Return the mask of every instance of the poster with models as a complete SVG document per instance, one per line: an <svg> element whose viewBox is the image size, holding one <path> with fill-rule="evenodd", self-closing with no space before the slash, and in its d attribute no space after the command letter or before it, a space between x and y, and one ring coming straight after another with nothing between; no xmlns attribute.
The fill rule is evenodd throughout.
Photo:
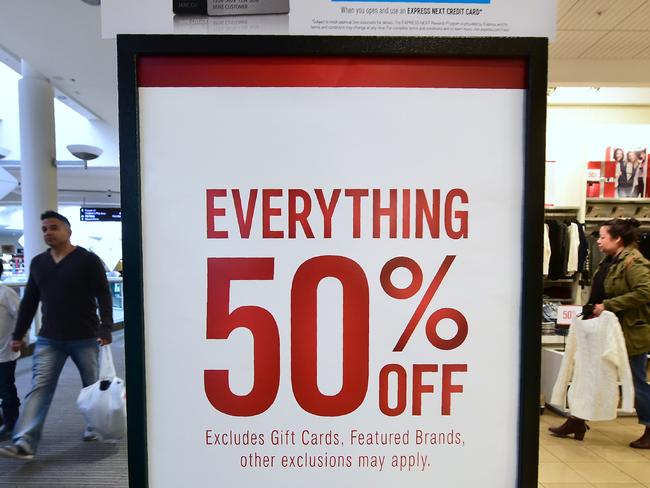
<svg viewBox="0 0 650 488"><path fill-rule="evenodd" d="M360 0L140 0L136 2L125 2L121 0L102 0L102 31L105 38L113 38L118 34L199 34L334 35L391 36L449 36L482 37L526 36L554 38L556 4L545 0L428 0L380 0L376 1Z"/></svg>
<svg viewBox="0 0 650 488"><path fill-rule="evenodd" d="M373 56L352 56L348 52L365 44L359 39L341 44L325 38L305 38L297 48L289 39L269 38L231 43L224 37L212 39L217 55L166 55L184 45L170 35L158 55L143 55L137 61L137 110L125 110L130 91L121 92L123 180L140 207L124 208L126 264L130 242L141 259L141 289L135 284L125 309L135 318L128 333L137 334L142 323L142 350L133 345L131 360L143 358L143 385L137 387L138 375L129 378L129 435L146 440L144 465L151 488L204 485L238 487L267 486L329 488L333 486L524 488L536 475L538 393L525 370L523 317L538 316L538 304L526 273L535 268L534 246L523 239L541 239L541 232L515 224L528 222L524 209L543 208L543 192L526 183L543 170L543 137L535 153L526 131L530 70L520 48L516 57L480 57L481 48L473 45L472 58L426 55L436 42L402 44ZM265 50L266 56L220 55L241 50ZM536 154L539 172L526 169L530 155ZM540 76L541 113L543 121L544 77ZM306 55L317 46L328 55ZM521 397L534 400L524 410ZM137 168L128 164L137 153ZM482 153L481 161L465 157ZM539 348L539 336L529 342Z"/></svg>
<svg viewBox="0 0 650 488"><path fill-rule="evenodd" d="M647 146L634 145L630 146L619 145L606 146L604 161L590 161L587 166L587 198L646 198L648 194L648 173Z"/></svg>
<svg viewBox="0 0 650 488"><path fill-rule="evenodd" d="M628 148L627 150L621 147L612 146L607 148L607 152L612 155L606 158L607 161L613 161L615 168L615 177L616 197L621 198L645 198L647 187L646 183L647 179L647 148Z"/></svg>

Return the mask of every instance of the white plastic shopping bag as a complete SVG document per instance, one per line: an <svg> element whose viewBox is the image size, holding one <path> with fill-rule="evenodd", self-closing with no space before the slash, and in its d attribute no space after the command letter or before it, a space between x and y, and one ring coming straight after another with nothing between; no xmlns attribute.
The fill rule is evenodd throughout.
<svg viewBox="0 0 650 488"><path fill-rule="evenodd" d="M126 433L126 395L123 380L116 377L110 345L100 347L99 360L99 381L82 389L77 400L77 404L84 416L88 425L94 429L100 440L109 441L123 438Z"/></svg>

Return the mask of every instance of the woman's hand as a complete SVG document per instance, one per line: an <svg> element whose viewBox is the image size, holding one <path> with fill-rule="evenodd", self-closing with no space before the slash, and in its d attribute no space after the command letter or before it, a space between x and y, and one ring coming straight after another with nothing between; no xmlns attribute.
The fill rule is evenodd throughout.
<svg viewBox="0 0 650 488"><path fill-rule="evenodd" d="M593 314L595 316L599 316L605 309L603 304L601 303L599 304L594 305Z"/></svg>

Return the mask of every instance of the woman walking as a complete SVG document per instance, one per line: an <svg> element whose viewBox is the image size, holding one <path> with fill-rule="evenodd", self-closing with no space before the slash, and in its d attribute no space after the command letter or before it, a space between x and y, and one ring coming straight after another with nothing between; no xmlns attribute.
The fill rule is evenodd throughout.
<svg viewBox="0 0 650 488"><path fill-rule="evenodd" d="M599 248L606 256L600 264L593 280L589 304L593 304L593 316L598 316L605 311L613 312L619 320L623 333L634 384L635 404L639 423L645 426L645 431L640 438L630 443L632 448L650 449L650 386L647 381L647 354L650 349L650 285L650 262L644 258L637 248L639 222L635 219L613 219L601 226L598 241ZM584 419L570 417L562 426L548 428L553 434L563 437L573 434L576 439L582 439L587 429Z"/></svg>

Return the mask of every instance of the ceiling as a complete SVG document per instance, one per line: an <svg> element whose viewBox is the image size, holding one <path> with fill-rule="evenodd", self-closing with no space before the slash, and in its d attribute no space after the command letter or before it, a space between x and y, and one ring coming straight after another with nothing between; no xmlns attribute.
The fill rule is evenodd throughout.
<svg viewBox="0 0 650 488"><path fill-rule="evenodd" d="M628 86L650 86L650 0L558 0L556 40L549 45L549 85Z"/></svg>
<svg viewBox="0 0 650 488"><path fill-rule="evenodd" d="M80 0L45 1L41 0L0 0L0 45L6 52L1 57L18 69L17 59L24 58L48 77L62 95L78 102L98 117L117 128L117 92L115 39L101 39L100 7L89 5ZM586 85L591 86L650 86L650 0L558 0L557 9L558 28L556 40L550 44L549 84L556 86Z"/></svg>
<svg viewBox="0 0 650 488"><path fill-rule="evenodd" d="M116 40L101 38L100 8L89 5L80 0L0 0L0 59L19 71L19 59L23 58L50 79L60 98L68 98L63 103L78 104L86 108L89 116L103 120L116 129L118 124L117 107ZM650 87L650 0L558 0L558 27L556 40L550 44L549 86L633 87ZM75 170L79 176L72 179L62 174L59 185L62 190L97 191L113 190L117 174L115 168L112 175L100 172L93 178L88 170ZM650 90L640 90L636 104L650 104Z"/></svg>
<svg viewBox="0 0 650 488"><path fill-rule="evenodd" d="M115 40L101 39L101 27L100 8L86 4L80 0L58 0L54 1L32 0L0 0L0 48L4 48L4 55L0 51L0 58L20 72L18 59L22 58L50 79L53 86L70 99L77 101L91 112L111 125L117 128L117 68Z"/></svg>
<svg viewBox="0 0 650 488"><path fill-rule="evenodd" d="M556 59L592 59L596 60L615 59L650 59L650 2L646 0L566 0L558 2L558 32L557 41L551 45L551 56Z"/></svg>
<svg viewBox="0 0 650 488"><path fill-rule="evenodd" d="M6 54L0 56L18 69L18 58L24 58L49 78L62 95L78 102L96 116L117 128L117 92L115 39L101 39L100 7L89 5L80 0L0 0L0 49L4 47ZM549 83L553 85L626 86L650 86L650 0L558 0L557 7L558 30L556 40L550 44Z"/></svg>
<svg viewBox="0 0 650 488"><path fill-rule="evenodd" d="M120 206L120 190L119 169L112 167L90 167L86 169L70 167L58 167L57 172L58 194L59 205L101 206L116 207ZM21 205L21 191L20 186L0 201L0 206ZM4 167L16 180L20 180L20 169L16 167Z"/></svg>

